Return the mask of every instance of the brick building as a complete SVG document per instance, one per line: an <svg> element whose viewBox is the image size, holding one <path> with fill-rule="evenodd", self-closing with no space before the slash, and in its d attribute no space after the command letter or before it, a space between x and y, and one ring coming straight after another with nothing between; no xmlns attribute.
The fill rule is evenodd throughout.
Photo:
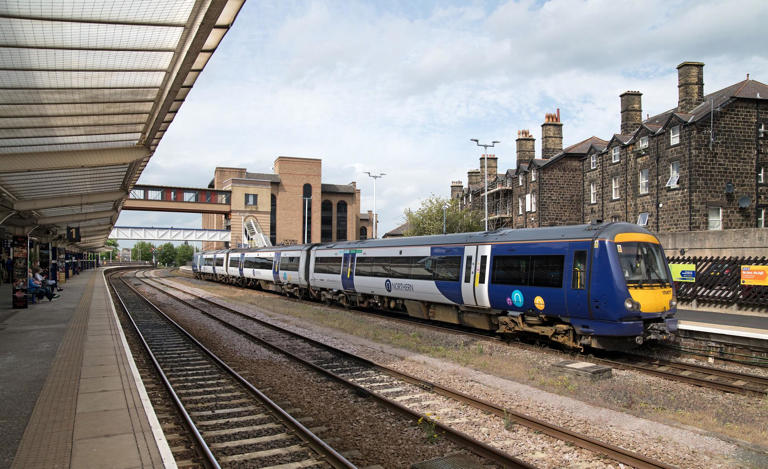
<svg viewBox="0 0 768 469"><path fill-rule="evenodd" d="M562 126L559 113L546 115L542 128L542 159L534 158L534 139L527 130L518 131L517 168L500 175L489 176L489 229L503 226L516 228L573 224L597 220L635 222L657 232L668 232L765 227L768 197L765 173L768 166L768 86L748 78L709 95L704 95L702 62L684 62L678 66L678 106L643 121L641 92L629 90L621 95L619 132L606 141L593 136L562 150ZM463 203L482 210L483 186L477 183L477 176L471 170L468 175L476 184L463 189L459 180L451 183L451 197L462 197Z"/></svg>
<svg viewBox="0 0 768 469"><path fill-rule="evenodd" d="M310 158L278 157L274 163L274 173L252 173L243 168L217 167L209 188L231 190L231 210L229 215L203 214L202 227L208 229L229 229L231 233L231 246L255 244L257 238L263 236L274 245L303 243L306 238L311 243L342 240L365 239L372 233L371 213L360 214L360 192L354 182L344 185L322 183L322 160ZM203 250L224 248L226 244L215 242L203 242Z"/></svg>

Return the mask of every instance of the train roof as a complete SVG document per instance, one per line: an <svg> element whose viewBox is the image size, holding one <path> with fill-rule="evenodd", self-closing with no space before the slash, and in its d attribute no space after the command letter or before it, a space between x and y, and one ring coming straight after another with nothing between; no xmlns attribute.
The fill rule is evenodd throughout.
<svg viewBox="0 0 768 469"><path fill-rule="evenodd" d="M470 244L499 243L517 241L547 241L581 239L591 239L598 236L613 239L616 234L625 232L650 233L642 227L629 223L618 222L613 223L578 225L536 228L514 229L502 229L486 232L479 232L394 238L335 242L320 245L320 249L342 249L384 247L394 247L419 245Z"/></svg>

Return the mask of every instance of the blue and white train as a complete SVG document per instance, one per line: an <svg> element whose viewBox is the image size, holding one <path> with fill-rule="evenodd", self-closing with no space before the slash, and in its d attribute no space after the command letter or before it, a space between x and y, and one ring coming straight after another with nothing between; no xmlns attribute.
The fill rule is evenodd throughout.
<svg viewBox="0 0 768 469"><path fill-rule="evenodd" d="M628 223L598 224L429 236L203 252L195 255L193 269L196 277L350 306L376 307L423 318L505 333L527 332L541 335L572 348L590 347L616 349L668 338L677 330L675 290L664 253L658 239L644 228Z"/></svg>

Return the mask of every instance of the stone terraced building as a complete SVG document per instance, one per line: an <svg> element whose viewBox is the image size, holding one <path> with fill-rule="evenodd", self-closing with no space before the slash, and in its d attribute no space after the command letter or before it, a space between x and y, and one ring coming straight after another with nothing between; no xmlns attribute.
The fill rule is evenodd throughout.
<svg viewBox="0 0 768 469"><path fill-rule="evenodd" d="M535 157L535 140L528 130L518 130L516 168L499 174L496 156L488 155L488 191L489 229L504 227L519 228L586 223L597 220L634 222L656 232L673 232L766 227L768 207L768 186L765 175L768 163L768 86L749 78L712 93L704 95L703 62L683 62L678 67L678 105L665 112L642 120L642 93L630 90L620 95L621 120L618 133L605 140L592 136L563 149L560 113L546 114L542 129L541 159ZM483 211L484 188L483 173L486 155L480 157L480 169L468 171L468 187L457 181L451 182L451 198L461 198L462 205Z"/></svg>

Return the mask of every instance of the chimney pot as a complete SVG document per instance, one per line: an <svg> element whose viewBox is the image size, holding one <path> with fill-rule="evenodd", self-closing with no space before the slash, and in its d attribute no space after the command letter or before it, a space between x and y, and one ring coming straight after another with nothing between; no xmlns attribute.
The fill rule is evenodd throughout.
<svg viewBox="0 0 768 469"><path fill-rule="evenodd" d="M542 125L542 158L547 159L559 153L562 149L562 123L560 122L559 109L558 107L557 113L549 113L545 114L545 121Z"/></svg>

